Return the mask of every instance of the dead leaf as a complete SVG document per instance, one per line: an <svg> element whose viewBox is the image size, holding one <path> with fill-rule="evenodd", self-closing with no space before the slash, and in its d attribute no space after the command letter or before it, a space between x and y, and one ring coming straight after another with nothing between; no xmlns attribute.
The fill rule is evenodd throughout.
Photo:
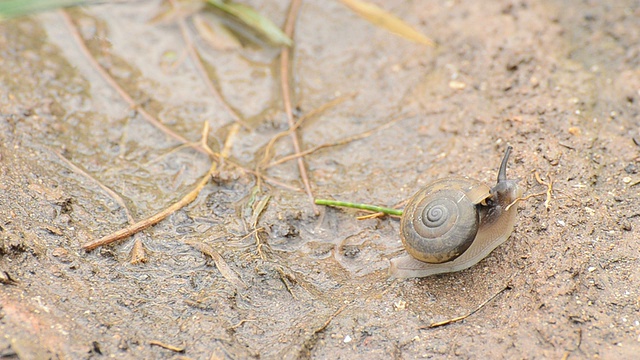
<svg viewBox="0 0 640 360"><path fill-rule="evenodd" d="M436 46L435 42L422 34L396 16L373 4L364 1L356 0L338 0L341 2L352 10L357 14L373 24L383 28L397 35L418 43L430 46Z"/></svg>
<svg viewBox="0 0 640 360"><path fill-rule="evenodd" d="M247 289L247 287L244 283L239 277L229 266L219 253L214 250L211 246L203 242L191 241L187 241L186 243L192 246L196 249L203 253L203 254L212 258L217 268L226 280L228 281L238 289Z"/></svg>
<svg viewBox="0 0 640 360"><path fill-rule="evenodd" d="M266 207L266 206L270 199L270 195L267 195L267 196L261 199L256 203L254 204L253 208L253 212L250 221L250 225L252 229L255 229L257 225L258 220L260 216Z"/></svg>
<svg viewBox="0 0 640 360"><path fill-rule="evenodd" d="M185 18L194 14L202 10L205 4L200 0L177 0L174 7L170 2L166 2L166 8L161 9L159 13L152 18L148 23L155 24L168 24L176 22L181 18Z"/></svg>
<svg viewBox="0 0 640 360"><path fill-rule="evenodd" d="M202 13L204 14L196 14L193 18L194 25L202 39L210 46L214 49L224 51L233 50L241 48L241 44L237 37L217 19L211 14Z"/></svg>

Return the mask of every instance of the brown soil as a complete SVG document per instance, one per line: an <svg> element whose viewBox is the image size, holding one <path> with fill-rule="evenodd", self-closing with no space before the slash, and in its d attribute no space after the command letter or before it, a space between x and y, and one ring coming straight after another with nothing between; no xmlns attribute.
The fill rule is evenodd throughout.
<svg viewBox="0 0 640 360"><path fill-rule="evenodd" d="M556 181L548 210L541 196L520 204L517 226L510 239L477 265L459 273L399 281L387 278L389 259L402 254L396 218L356 220L357 211L323 208L317 217L303 192L262 183L227 163L191 204L136 237L87 253L80 246L127 225L125 210L95 182L63 161L60 154L121 196L135 219L142 219L170 205L191 190L211 165L207 157L178 143L150 125L102 79L79 50L58 12L0 23L0 289L0 354L5 357L79 359L105 356L119 358L420 358L629 358L640 353L640 173L640 1L460 1L378 2L440 43L436 49L411 43L365 22L337 2L304 2L297 23L292 75L297 114L304 114L346 95L346 100L309 119L299 131L303 149L357 135L401 116L401 121L364 139L317 151L305 157L315 196L391 206L402 202L431 180L450 175L466 175L491 184L506 144L515 147L508 174L520 178L528 193L545 191L532 177L535 171ZM135 3L94 6L71 14L93 55L141 106L180 135L197 142L205 120L212 126L208 142L214 151L220 151L234 122L207 90L184 51L184 43L176 24L148 24L158 5ZM253 45L231 52L217 51L196 43L225 100L252 125L234 136L229 159L253 170L271 137L287 128L280 93L277 50ZM302 190L295 160L268 169L265 175ZM259 9L279 24L284 23L288 1L269 1ZM468 313L497 293L501 294L466 320L434 329L427 325ZM265 230L253 235L251 200L270 199L255 226ZM148 262L132 265L128 260L136 238L145 247ZM288 136L275 144L275 159L292 153ZM223 259L212 260L202 252L204 242ZM184 353L176 353L153 342L183 347Z"/></svg>

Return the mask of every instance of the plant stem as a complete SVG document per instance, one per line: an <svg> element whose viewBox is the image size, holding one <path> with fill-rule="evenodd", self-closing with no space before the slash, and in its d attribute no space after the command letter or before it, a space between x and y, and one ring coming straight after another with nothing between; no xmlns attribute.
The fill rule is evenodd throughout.
<svg viewBox="0 0 640 360"><path fill-rule="evenodd" d="M315 199L314 202L318 205L322 205L338 207L343 207L360 209L372 211L379 212L390 215L400 216L403 214L403 210L382 207L373 205L365 204L352 203L348 202L337 201L325 199Z"/></svg>

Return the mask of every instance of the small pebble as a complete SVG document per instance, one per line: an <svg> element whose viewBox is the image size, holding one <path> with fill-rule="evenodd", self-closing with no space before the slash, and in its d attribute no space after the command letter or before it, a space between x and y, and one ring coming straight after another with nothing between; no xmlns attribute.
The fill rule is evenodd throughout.
<svg viewBox="0 0 640 360"><path fill-rule="evenodd" d="M462 90L466 88L466 84L463 82L453 80L449 82L449 86L451 89L458 90Z"/></svg>
<svg viewBox="0 0 640 360"><path fill-rule="evenodd" d="M596 269L597 268L592 266L587 269L589 272L592 272L596 270Z"/></svg>
<svg viewBox="0 0 640 360"><path fill-rule="evenodd" d="M625 183L629 183L631 182L631 178L629 177L625 177L621 180Z"/></svg>
<svg viewBox="0 0 640 360"><path fill-rule="evenodd" d="M396 311L404 310L406 307L406 301L400 299L393 304Z"/></svg>
<svg viewBox="0 0 640 360"><path fill-rule="evenodd" d="M343 343L348 343L352 341L352 337L351 339L350 335L346 335L343 341L345 342Z"/></svg>
<svg viewBox="0 0 640 360"><path fill-rule="evenodd" d="M635 174L639 171L638 170L637 166L633 163L629 163L624 169L627 174Z"/></svg>

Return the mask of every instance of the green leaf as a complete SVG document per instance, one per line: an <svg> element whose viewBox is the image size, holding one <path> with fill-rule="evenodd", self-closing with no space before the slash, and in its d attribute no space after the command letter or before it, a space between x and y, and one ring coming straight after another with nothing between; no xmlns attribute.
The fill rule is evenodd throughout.
<svg viewBox="0 0 640 360"><path fill-rule="evenodd" d="M209 4L235 17L242 22L267 38L268 40L277 45L281 45L292 46L292 40L284 34L280 28L267 18L261 15L251 7L242 4L220 0L207 0Z"/></svg>
<svg viewBox="0 0 640 360"><path fill-rule="evenodd" d="M93 2L88 0L0 0L0 20L4 20L4 19L32 14L38 12L64 7L79 5Z"/></svg>

